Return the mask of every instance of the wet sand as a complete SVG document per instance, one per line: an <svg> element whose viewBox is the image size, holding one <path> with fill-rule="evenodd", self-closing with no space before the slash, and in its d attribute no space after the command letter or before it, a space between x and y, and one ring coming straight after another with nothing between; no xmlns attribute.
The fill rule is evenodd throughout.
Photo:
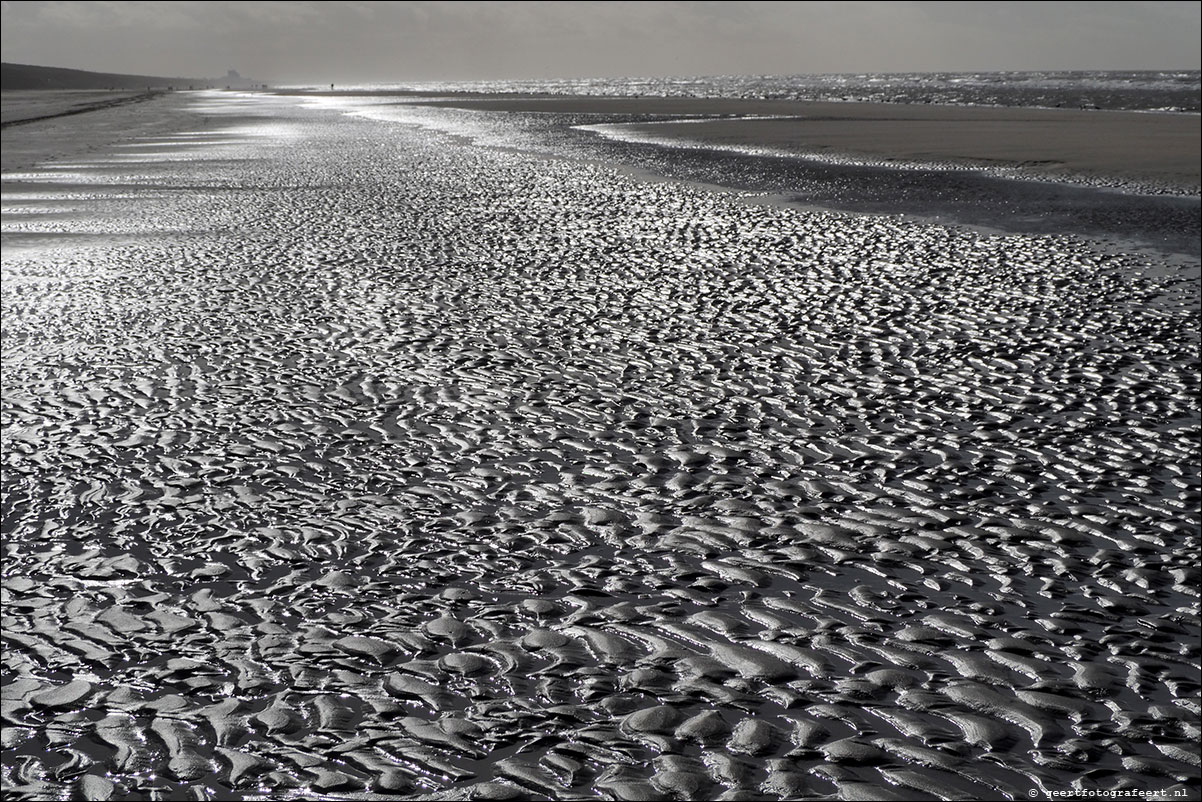
<svg viewBox="0 0 1202 802"><path fill-rule="evenodd" d="M158 92L129 92L89 90L21 90L4 92L0 101L1 116L0 125L6 127L90 112L153 98Z"/></svg>
<svg viewBox="0 0 1202 802"><path fill-rule="evenodd" d="M4 520L3 789L11 798L390 799L1023 799L1071 789L1198 793L1199 300L1196 262L1099 247L1070 236L990 236L969 230L760 204L753 197L637 178L603 166L480 147L433 130L298 107L291 99L210 93L157 100L186 123L4 177Z"/></svg>
<svg viewBox="0 0 1202 802"><path fill-rule="evenodd" d="M1202 117L1196 115L1082 110L681 98L505 97L464 96L459 98L422 100L435 105L503 111L548 112L563 114L650 115L661 117L782 117L788 119L727 119L702 122L668 122L623 126L632 133L712 147L758 149L815 154L859 155L894 162L954 162L1024 167L1046 174L1111 176L1198 192L1202 157Z"/></svg>
<svg viewBox="0 0 1202 802"><path fill-rule="evenodd" d="M181 123L160 104L149 102L162 97L163 92L132 92L60 90L42 91L6 91L0 100L4 123L4 145L0 160L0 168L7 174L52 161L67 161L75 157L154 133L175 130Z"/></svg>

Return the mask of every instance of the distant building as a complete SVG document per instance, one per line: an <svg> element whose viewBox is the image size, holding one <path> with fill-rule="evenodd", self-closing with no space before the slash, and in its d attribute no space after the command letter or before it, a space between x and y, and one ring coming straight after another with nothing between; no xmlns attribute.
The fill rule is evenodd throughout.
<svg viewBox="0 0 1202 802"><path fill-rule="evenodd" d="M266 85L259 81L248 78L243 78L237 70L231 69L227 71L224 81L226 89L253 89L266 88Z"/></svg>

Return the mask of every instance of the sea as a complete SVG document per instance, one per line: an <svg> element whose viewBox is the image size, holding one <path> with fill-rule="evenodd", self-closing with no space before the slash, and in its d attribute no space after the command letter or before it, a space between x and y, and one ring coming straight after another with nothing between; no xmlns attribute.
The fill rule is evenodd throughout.
<svg viewBox="0 0 1202 802"><path fill-rule="evenodd" d="M412 82L350 85L340 89L569 95L724 98L1000 106L1017 107L1080 108L1198 114L1202 109L1202 70L1171 70L1167 71L1014 71L988 72L864 73L671 77Z"/></svg>

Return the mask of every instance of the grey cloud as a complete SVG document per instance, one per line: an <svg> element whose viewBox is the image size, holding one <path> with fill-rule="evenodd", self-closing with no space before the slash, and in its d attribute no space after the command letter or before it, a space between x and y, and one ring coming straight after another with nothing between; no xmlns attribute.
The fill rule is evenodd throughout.
<svg viewBox="0 0 1202 802"><path fill-rule="evenodd" d="M229 68L272 82L682 74L1021 69L1084 69L1199 68L1199 7L1197 2L1094 3L1060 2L472 2L420 2L3 2L3 60L108 71L200 76L222 74Z"/></svg>

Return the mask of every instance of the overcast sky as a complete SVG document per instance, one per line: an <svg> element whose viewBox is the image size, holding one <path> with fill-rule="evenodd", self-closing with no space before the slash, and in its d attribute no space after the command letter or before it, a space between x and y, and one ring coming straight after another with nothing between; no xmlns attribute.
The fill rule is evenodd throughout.
<svg viewBox="0 0 1202 802"><path fill-rule="evenodd" d="M1200 2L751 2L245 2L7 2L3 5L3 61L99 71L181 77L217 77L234 68L247 77L274 83L542 77L578 77L836 72L1092 69L1199 69Z"/></svg>

